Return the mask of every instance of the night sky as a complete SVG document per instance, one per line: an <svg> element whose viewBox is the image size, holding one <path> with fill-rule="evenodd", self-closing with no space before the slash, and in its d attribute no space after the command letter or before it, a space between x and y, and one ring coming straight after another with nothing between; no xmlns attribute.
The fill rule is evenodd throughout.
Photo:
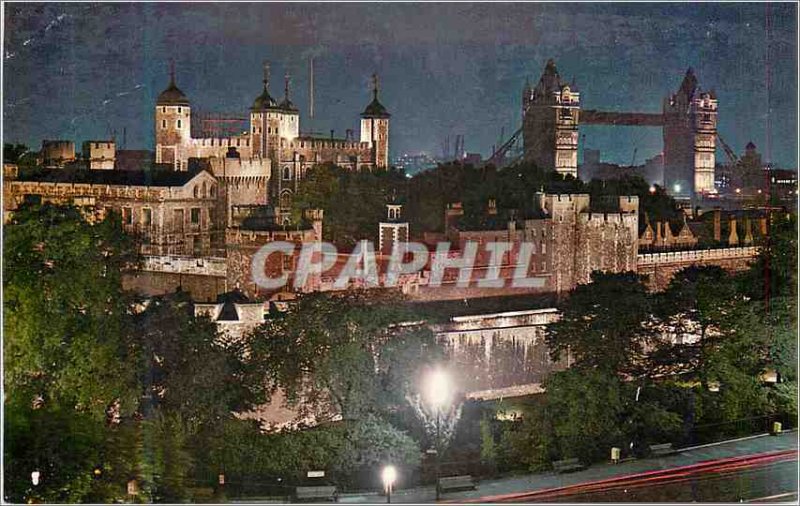
<svg viewBox="0 0 800 506"><path fill-rule="evenodd" d="M424 151L439 155L444 137L464 134L466 150L489 155L503 128L507 134L519 125L521 90L527 76L535 85L548 58L554 58L563 79L576 79L584 108L627 111L660 112L663 96L677 89L688 66L694 67L702 88L716 90L720 105L719 128L722 137L740 153L750 139L767 154L768 113L771 109L771 160L782 167L797 167L797 13L795 3L771 4L769 40L765 4L434 4L5 4L4 139L40 148L42 138L62 138L77 141L107 138L116 129L119 143L126 128L128 149L153 149L153 111L155 96L167 86L169 58L176 60L178 85L192 101L193 111L244 113L261 90L262 60L272 62L271 95L282 97L284 72L293 74L292 99L301 110L301 129L343 135L346 128L358 129L358 115L370 100L370 75L375 71L381 76L381 100L391 113L391 155ZM603 161L629 164L637 147L637 164L662 151L660 128L582 126L586 148L601 149ZM315 121L308 124L308 58L315 56ZM767 100L767 53L770 61L772 90Z"/></svg>

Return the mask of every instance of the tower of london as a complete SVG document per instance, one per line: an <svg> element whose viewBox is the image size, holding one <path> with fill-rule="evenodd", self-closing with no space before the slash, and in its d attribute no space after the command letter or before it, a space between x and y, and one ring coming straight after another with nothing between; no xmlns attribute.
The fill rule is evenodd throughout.
<svg viewBox="0 0 800 506"><path fill-rule="evenodd" d="M269 178L268 200L273 205L278 216L288 216L293 193L309 168L322 163L332 163L351 170L366 170L388 168L389 113L379 100L377 76L373 76L373 98L360 116L360 138L356 139L349 129L345 138L321 137L301 134L299 109L290 100L290 77L285 77L283 98L280 102L270 94L269 66L265 66L262 91L254 100L249 111L249 130L240 134L224 137L193 137L191 130L191 104L186 94L177 86L174 71L170 73L169 85L157 98L155 108L155 163L171 165L176 171L188 171L191 158L205 160L212 166L220 165L227 158L237 158L251 167L255 175Z"/></svg>

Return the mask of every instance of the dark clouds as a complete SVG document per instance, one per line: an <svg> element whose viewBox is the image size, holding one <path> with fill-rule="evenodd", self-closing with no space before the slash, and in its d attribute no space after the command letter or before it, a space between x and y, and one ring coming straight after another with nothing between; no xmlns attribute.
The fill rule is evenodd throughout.
<svg viewBox="0 0 800 506"><path fill-rule="evenodd" d="M720 132L738 151L751 139L764 151L767 114L765 4L406 4L51 4L6 4L5 77L5 137L38 146L42 138L70 138L78 142L127 129L128 147L152 147L152 101L165 85L169 57L177 60L179 85L189 95L195 110L244 112L259 91L262 59L273 61L273 95L281 95L281 77L286 70L293 74L293 99L303 111L301 126L323 132L357 127L357 116L368 101L369 76L374 70L382 74L382 100L392 113L392 151L438 151L445 135L465 134L467 150L488 153L504 127L507 134L519 120L520 92L526 76L536 81L547 58L554 57L564 78L576 78L586 108L659 111L663 96L677 87L686 68L693 65L704 88L715 88L720 100ZM796 166L797 81L796 7L792 4L772 4L771 72L772 76L772 158L784 166ZM628 164L635 147L640 161L661 150L661 130L585 127L586 146L602 149L604 158ZM307 58L315 55L317 120L311 126L306 114L308 101Z"/></svg>

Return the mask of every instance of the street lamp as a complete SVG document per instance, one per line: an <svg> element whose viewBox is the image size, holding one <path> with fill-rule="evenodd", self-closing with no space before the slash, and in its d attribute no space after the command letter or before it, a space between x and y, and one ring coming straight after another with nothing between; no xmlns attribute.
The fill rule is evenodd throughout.
<svg viewBox="0 0 800 506"><path fill-rule="evenodd" d="M440 490L439 486L440 468L441 440L441 415L443 410L451 401L452 394L451 379L448 373L438 368L429 373L425 383L425 399L428 404L434 411L436 423L436 467L435 471L436 485L436 500L440 500Z"/></svg>
<svg viewBox="0 0 800 506"><path fill-rule="evenodd" d="M31 480L33 485L36 486L39 484L41 475L40 471L36 470L31 473Z"/></svg>
<svg viewBox="0 0 800 506"><path fill-rule="evenodd" d="M382 472L382 479L387 498L387 503L391 503L391 495L392 489L397 477L397 472L395 467L391 465L387 465Z"/></svg>

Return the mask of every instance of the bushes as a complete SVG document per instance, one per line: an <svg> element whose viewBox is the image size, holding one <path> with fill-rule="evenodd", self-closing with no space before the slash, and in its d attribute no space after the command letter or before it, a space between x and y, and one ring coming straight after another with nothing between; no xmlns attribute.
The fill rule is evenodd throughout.
<svg viewBox="0 0 800 506"><path fill-rule="evenodd" d="M254 422L241 420L228 421L215 436L201 474L215 477L217 472L225 471L228 493L236 495L288 495L293 487L304 482L308 470L324 470L327 478L343 489L380 487L379 472L383 464L391 463L400 469L400 478L412 476L420 463L420 448L411 437L379 418L371 415L360 421L344 422L303 430L262 435Z"/></svg>

